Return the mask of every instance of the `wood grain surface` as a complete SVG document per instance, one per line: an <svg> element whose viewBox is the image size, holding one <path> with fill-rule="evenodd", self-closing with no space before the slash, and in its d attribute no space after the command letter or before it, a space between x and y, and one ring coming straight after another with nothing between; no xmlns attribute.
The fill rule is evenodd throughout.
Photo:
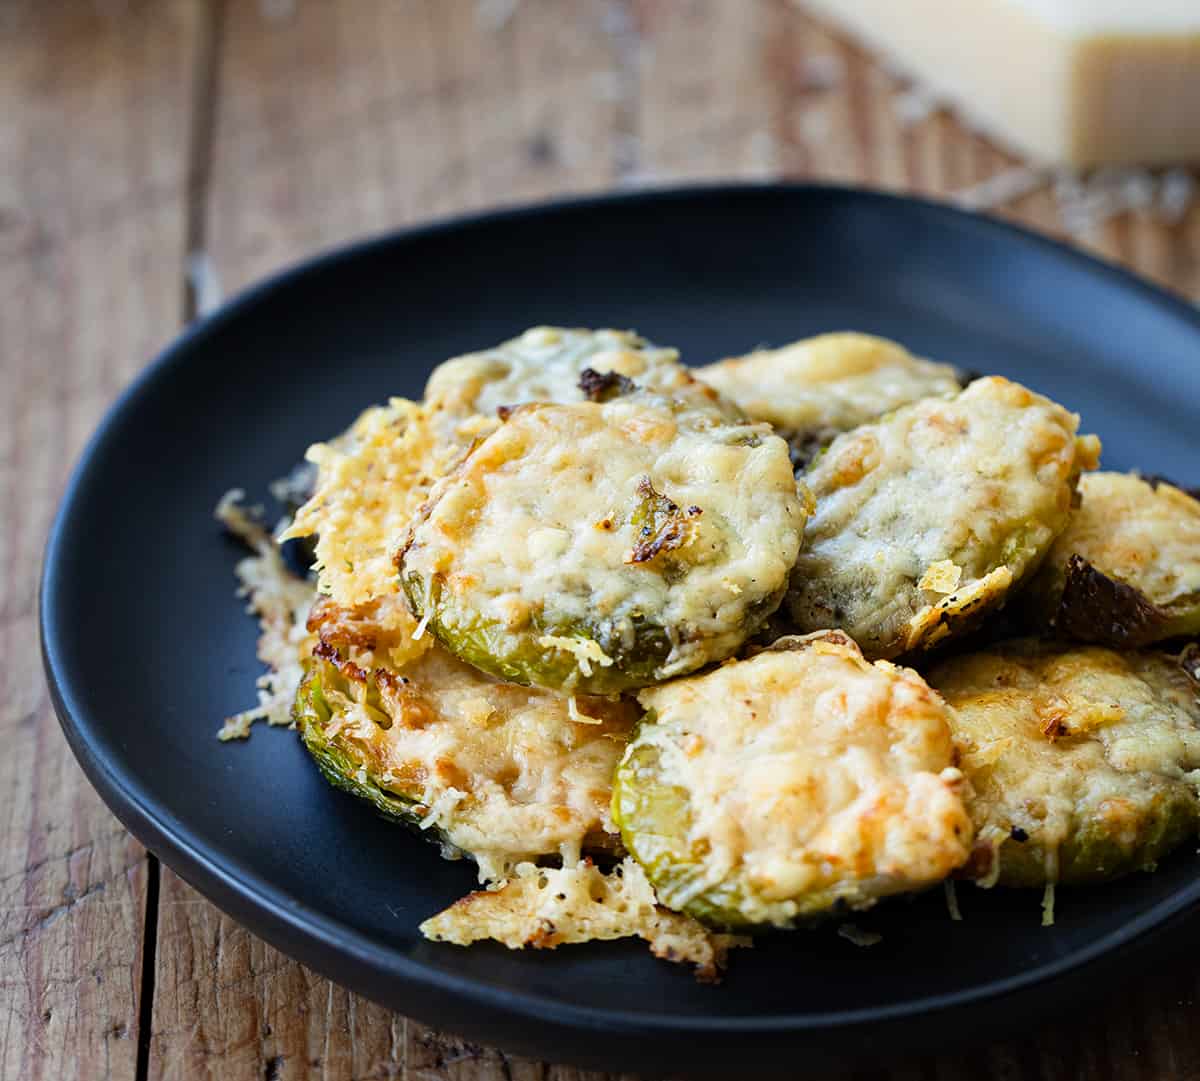
<svg viewBox="0 0 1200 1081"><path fill-rule="evenodd" d="M286 959L217 911L125 834L84 781L52 719L36 650L35 594L41 547L67 471L102 411L132 374L194 314L258 277L320 248L433 216L561 194L707 178L811 178L862 183L947 198L1019 164L939 111L923 117L906 87L853 45L779 0L0 0L0 445L0 723L7 751L0 766L0 1078L344 1079L603 1081L611 1077L518 1059L425 1028L356 997ZM1193 965L1180 966L1117 990L1106 1007L1083 1015L1069 1004L1037 1034L951 1057L936 1056L854 1076L862 1081L1200 1078L1200 1030ZM1143 211L1125 213L1077 238L1086 246L1200 302L1200 203L1173 225ZM1061 202L1049 184L997 212L1055 235L1064 235Z"/></svg>

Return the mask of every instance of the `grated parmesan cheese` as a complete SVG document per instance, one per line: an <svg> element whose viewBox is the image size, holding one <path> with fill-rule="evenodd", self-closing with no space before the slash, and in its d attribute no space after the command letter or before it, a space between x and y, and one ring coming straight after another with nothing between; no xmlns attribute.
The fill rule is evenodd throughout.
<svg viewBox="0 0 1200 1081"><path fill-rule="evenodd" d="M958 902L955 881L949 877L943 881L944 893L948 911L951 921L956 922L961 922L963 918Z"/></svg>
<svg viewBox="0 0 1200 1081"><path fill-rule="evenodd" d="M452 828L452 817L455 810L467 797L466 793L453 787L448 787L440 792L435 800L427 804L426 812L419 824L420 830L426 830L432 827L438 826L444 829Z"/></svg>
<svg viewBox="0 0 1200 1081"><path fill-rule="evenodd" d="M313 584L290 573L281 556L278 546L256 518L254 510L242 506L246 494L238 488L224 494L215 510L215 516L227 529L250 547L254 554L241 560L234 569L240 584L238 594L249 598L247 611L258 618L261 632L256 653L269 669L257 679L258 705L227 718L217 735L223 741L248 738L254 720L265 720L271 725L291 724L291 709L303 672L303 660L311 652L312 638L306 627L306 618L315 596Z"/></svg>
<svg viewBox="0 0 1200 1081"><path fill-rule="evenodd" d="M582 675L586 677L591 676L593 662L602 667L610 667L614 662L603 650L598 643L591 639L544 635L538 639L538 645L547 648L559 649L573 654Z"/></svg>

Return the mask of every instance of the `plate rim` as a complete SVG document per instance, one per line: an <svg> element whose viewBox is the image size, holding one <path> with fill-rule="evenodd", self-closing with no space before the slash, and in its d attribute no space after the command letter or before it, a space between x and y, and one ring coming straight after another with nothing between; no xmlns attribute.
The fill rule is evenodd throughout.
<svg viewBox="0 0 1200 1081"><path fill-rule="evenodd" d="M635 1012L599 1006L572 1005L546 995L503 989L489 982L432 967L310 908L239 861L221 859L164 805L146 793L135 776L93 745L86 712L71 692L71 676L62 659L56 599L70 518L99 452L146 393L184 363L199 343L244 311L299 280L395 245L466 231L494 222L590 213L613 207L685 203L723 197L734 199L858 200L896 210L918 211L958 226L1013 239L1134 293L1190 325L1200 339L1200 308L1127 270L1013 222L938 201L873 188L817 183L697 183L552 199L449 216L360 238L326 249L240 289L217 310L191 323L158 352L110 404L73 466L48 533L39 582L37 609L43 666L54 709L71 750L107 806L144 846L208 897L229 895L255 916L254 931L277 942L307 941L315 953L303 962L332 973L346 958L389 985L410 989L431 988L497 1014L548 1022L579 1030L638 1032L649 1036L706 1032L722 1035L798 1034L912 1019L994 1000L1062 979L1134 947L1200 906L1200 876L1125 924L1064 957L1053 958L1017 974L962 989L881 1005L822 1013L703 1015ZM345 981L340 970L335 982L366 987L366 981ZM290 944L282 952L296 956Z"/></svg>

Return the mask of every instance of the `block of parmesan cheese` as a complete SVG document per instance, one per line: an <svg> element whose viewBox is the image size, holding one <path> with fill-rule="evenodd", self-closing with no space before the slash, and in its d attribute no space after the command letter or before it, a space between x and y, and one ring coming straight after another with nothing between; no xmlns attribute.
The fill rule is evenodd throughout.
<svg viewBox="0 0 1200 1081"><path fill-rule="evenodd" d="M892 60L899 69L956 107L974 127L1036 160L1086 167L1109 164L1156 165L1200 161L1200 0L802 0L804 5Z"/></svg>

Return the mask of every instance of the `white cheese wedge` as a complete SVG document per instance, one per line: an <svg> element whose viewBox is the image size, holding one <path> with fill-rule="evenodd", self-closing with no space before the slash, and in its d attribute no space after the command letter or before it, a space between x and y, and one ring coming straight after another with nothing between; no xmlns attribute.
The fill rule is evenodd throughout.
<svg viewBox="0 0 1200 1081"><path fill-rule="evenodd" d="M803 5L842 27L895 62L897 67L955 107L979 130L1036 159L1083 167L1111 164L1157 165L1200 160L1200 2L1196 0L903 0L803 0Z"/></svg>

